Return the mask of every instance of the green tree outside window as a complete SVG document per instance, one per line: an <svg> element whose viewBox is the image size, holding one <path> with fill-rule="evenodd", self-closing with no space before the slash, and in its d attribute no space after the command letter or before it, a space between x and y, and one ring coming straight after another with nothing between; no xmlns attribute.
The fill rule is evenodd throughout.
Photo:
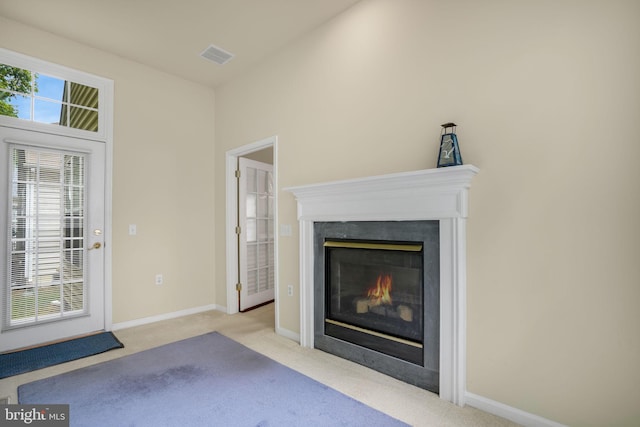
<svg viewBox="0 0 640 427"><path fill-rule="evenodd" d="M11 66L4 64L0 64L0 115L18 117L18 112L17 107L11 104L11 98L15 97L17 92L28 95L32 92L32 73L27 70ZM33 92L37 92L37 88L33 88Z"/></svg>

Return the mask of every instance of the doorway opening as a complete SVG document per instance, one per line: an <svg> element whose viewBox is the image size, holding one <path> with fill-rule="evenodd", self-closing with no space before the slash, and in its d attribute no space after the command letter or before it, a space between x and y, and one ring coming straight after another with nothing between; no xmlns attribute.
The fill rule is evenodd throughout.
<svg viewBox="0 0 640 427"><path fill-rule="evenodd" d="M240 294L242 286L260 286L259 283L265 283L273 289L273 295L271 299L275 301L275 325L278 330L278 301L277 260L278 246L276 228L277 216L277 137L273 136L226 152L226 268L227 314L234 314L240 311ZM265 244L254 242L250 244L251 250L255 250L255 258L251 258L250 262L258 261L265 268L252 268L252 273L255 280L250 279L250 283L241 283L240 265L246 268L247 255L243 255L238 232L244 231L238 228L242 215L246 219L247 209L246 204L242 204L239 197L240 183L237 172L240 159L253 165L256 162L272 166L272 171L270 175L259 171L255 168L249 172L250 180L255 180L256 187L255 196L257 209L258 199L264 202L265 209L270 211L271 219L261 215L249 219L249 223L245 223L245 232L248 227L253 234L265 237ZM272 199L259 188L261 185L270 186ZM271 249L267 248L266 241L271 242ZM269 279L269 272L273 272L272 279Z"/></svg>

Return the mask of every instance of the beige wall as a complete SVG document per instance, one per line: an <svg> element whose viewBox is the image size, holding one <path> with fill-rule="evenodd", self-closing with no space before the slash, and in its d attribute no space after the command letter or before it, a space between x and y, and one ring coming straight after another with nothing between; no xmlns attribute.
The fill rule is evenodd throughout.
<svg viewBox="0 0 640 427"><path fill-rule="evenodd" d="M486 1L366 0L238 79L216 90L216 235L224 233L224 151L278 134L279 187L428 168L435 166L441 122L456 121L463 159L482 170L472 184L468 228L468 391L571 426L637 425L640 421L637 398L640 394L640 309L640 249L640 167L640 3L636 1ZM298 332L299 296L286 297L286 285L298 285L298 236L280 238L280 326ZM279 223L296 224L295 201L290 194L279 191ZM224 301L224 258L218 255L216 269L217 302ZM215 252L224 254L224 240L218 239Z"/></svg>
<svg viewBox="0 0 640 427"><path fill-rule="evenodd" d="M0 17L0 46L21 53L114 80L115 100L113 159L113 242L106 242L113 247L113 322L118 323L199 307L215 303L213 240L214 203L213 182L214 95L213 91L112 55L27 27ZM153 279L158 272L164 275L164 286L156 286ZM138 235L128 236L128 224L136 224Z"/></svg>
<svg viewBox="0 0 640 427"><path fill-rule="evenodd" d="M273 164L273 159L274 153L273 146L268 148L264 149L258 151L252 152L246 155L240 156L253 160L269 164Z"/></svg>

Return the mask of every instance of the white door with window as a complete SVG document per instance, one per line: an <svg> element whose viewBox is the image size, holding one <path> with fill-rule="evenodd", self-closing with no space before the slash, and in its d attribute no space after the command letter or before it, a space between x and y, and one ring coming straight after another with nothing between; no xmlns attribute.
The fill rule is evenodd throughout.
<svg viewBox="0 0 640 427"><path fill-rule="evenodd" d="M104 277L105 255L104 251L105 193L105 144L101 142L4 127L0 127L0 248L1 306L0 352L102 330L105 326L104 295L105 284Z"/></svg>
<svg viewBox="0 0 640 427"><path fill-rule="evenodd" d="M238 166L240 174L238 187L239 215L239 246L240 312L248 309L274 300L275 276L274 209L273 165L268 164L240 157Z"/></svg>

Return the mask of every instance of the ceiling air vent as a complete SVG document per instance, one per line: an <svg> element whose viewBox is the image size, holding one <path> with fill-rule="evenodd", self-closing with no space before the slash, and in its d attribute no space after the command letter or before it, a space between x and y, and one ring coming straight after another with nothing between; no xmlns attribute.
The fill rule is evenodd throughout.
<svg viewBox="0 0 640 427"><path fill-rule="evenodd" d="M213 45L208 46L201 54L202 57L209 60L221 65L225 64L232 59L234 55L220 48Z"/></svg>

